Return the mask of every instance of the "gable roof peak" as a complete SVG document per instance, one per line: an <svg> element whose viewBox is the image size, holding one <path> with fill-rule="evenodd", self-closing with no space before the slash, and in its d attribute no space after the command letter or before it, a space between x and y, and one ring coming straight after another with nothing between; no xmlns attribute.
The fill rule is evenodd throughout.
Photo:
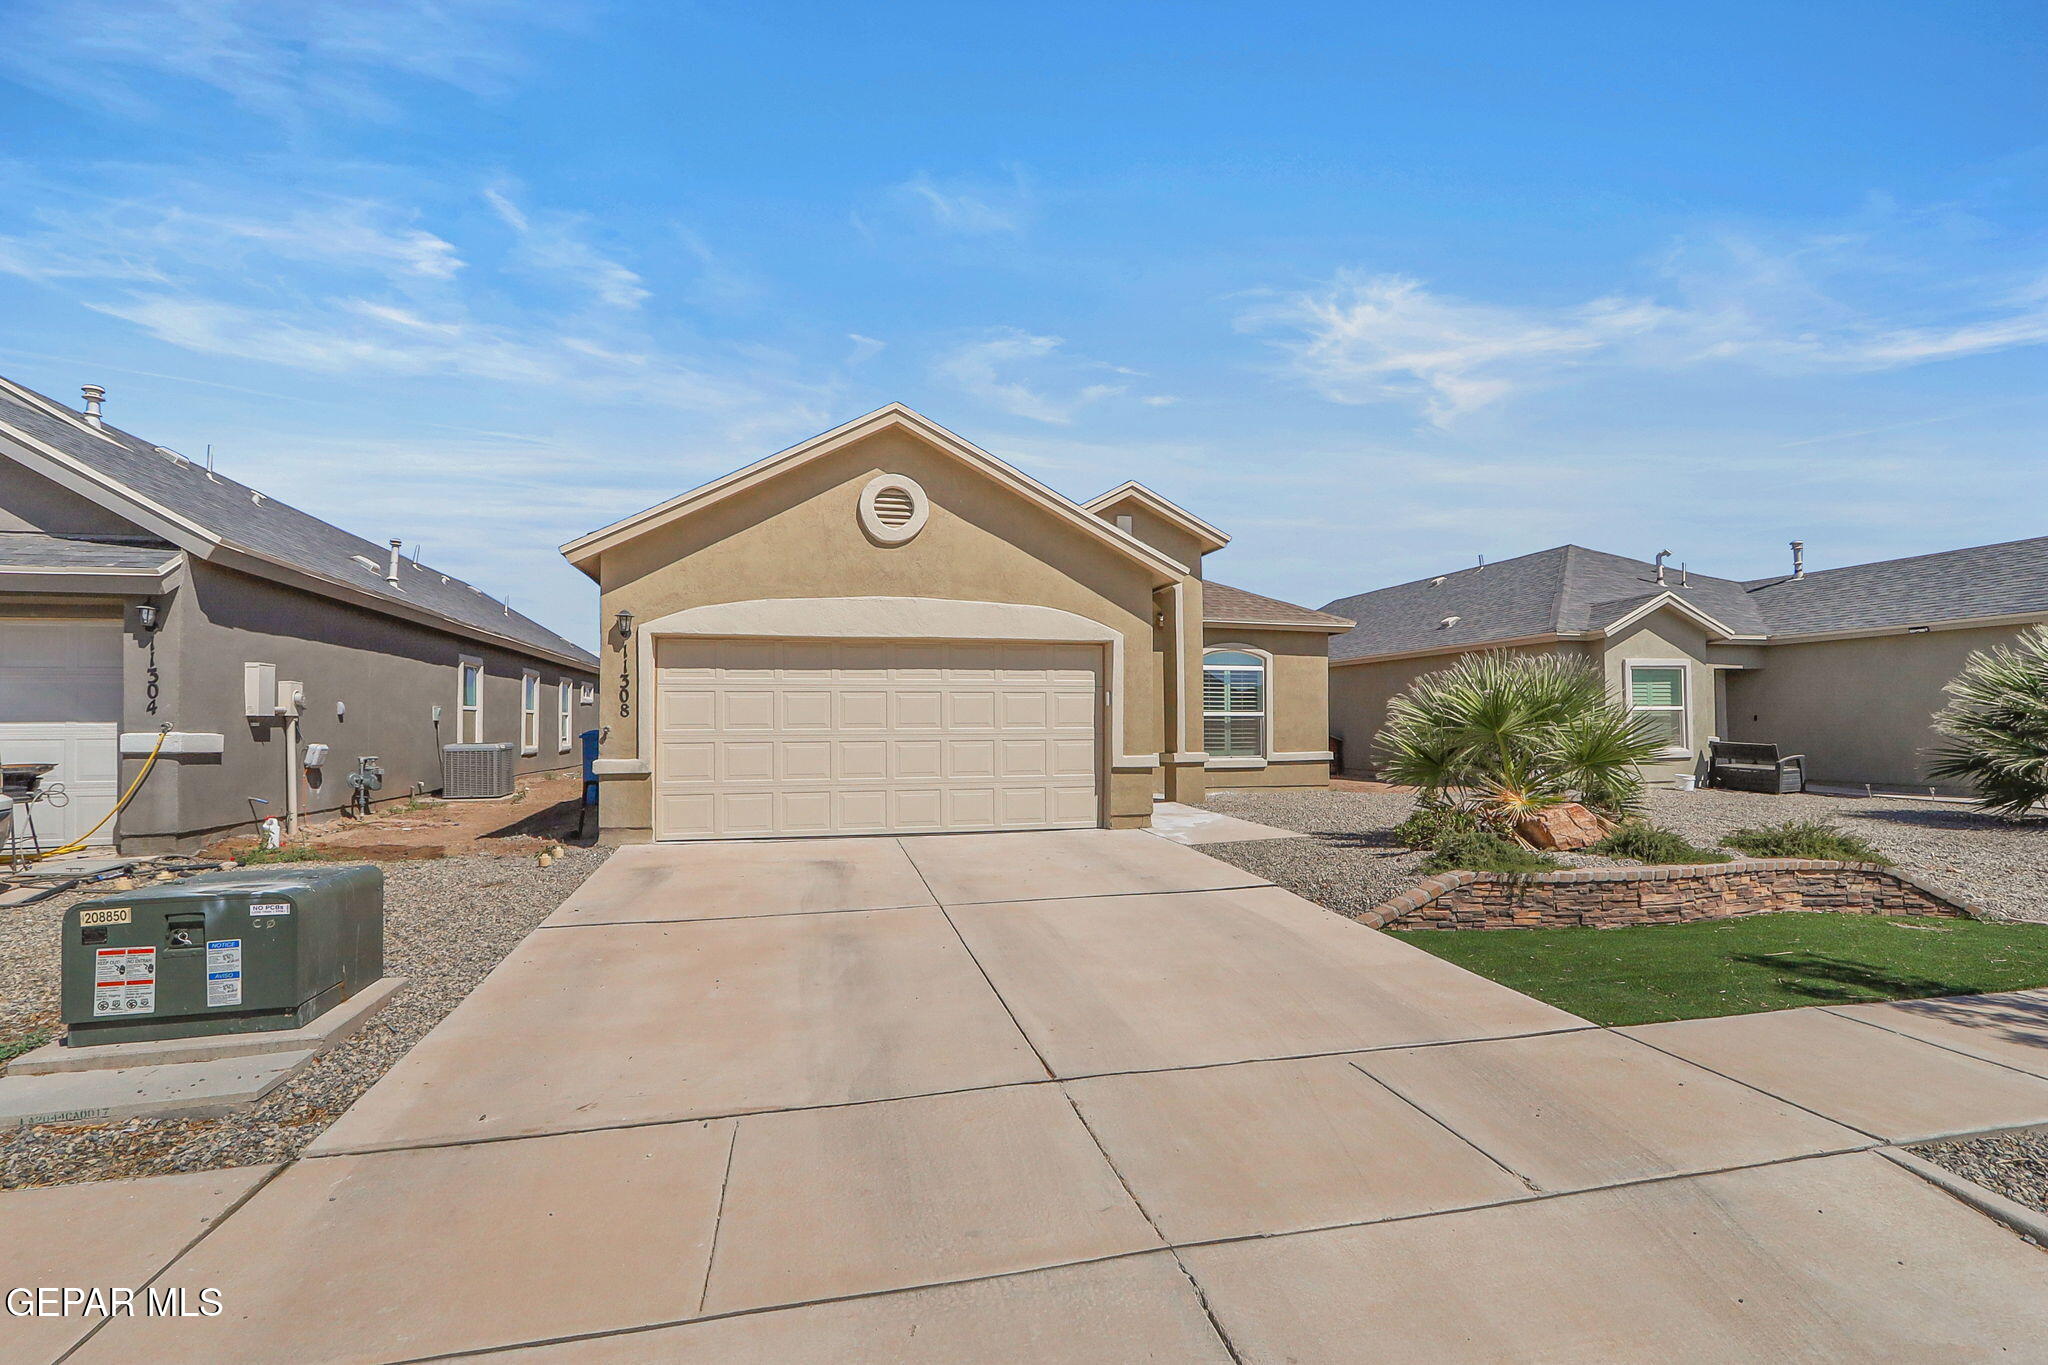
<svg viewBox="0 0 2048 1365"><path fill-rule="evenodd" d="M1093 514L1077 503L901 402L890 403L562 545L559 550L570 563L595 579L600 554L648 532L691 516L703 509L892 426L902 426L939 451L975 469L1126 556L1170 579L1187 575L1188 567Z"/></svg>
<svg viewBox="0 0 2048 1365"><path fill-rule="evenodd" d="M1100 514L1107 508L1126 500L1138 502L1168 522L1179 527L1201 543L1204 552L1220 550L1230 542L1230 536L1137 480L1127 480L1121 484L1080 504L1090 512Z"/></svg>

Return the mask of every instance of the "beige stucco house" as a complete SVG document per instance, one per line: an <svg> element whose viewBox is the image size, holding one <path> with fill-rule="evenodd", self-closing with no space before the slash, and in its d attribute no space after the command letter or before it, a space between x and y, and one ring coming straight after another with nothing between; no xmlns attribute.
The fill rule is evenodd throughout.
<svg viewBox="0 0 2048 1365"><path fill-rule="evenodd" d="M1351 769L1371 771L1373 739L1385 722L1387 703L1420 675L1441 670L1461 655L1485 648L1560 653L1591 660L1603 669L1615 694L1668 729L1671 744L1649 777L1668 782L1681 773L1701 774L1711 739L1768 742L1806 756L1806 777L1813 783L1927 789L1925 757L1937 740L1929 722L1971 652L2009 641L2028 626L2048 621L2048 536L1809 573L1797 545L1793 573L1743 582L1674 567L1569 545L1340 599L1324 608L1355 619L1356 627L1332 641L1331 728Z"/></svg>
<svg viewBox="0 0 2048 1365"><path fill-rule="evenodd" d="M1206 581L1203 560L1229 542L1219 530L1133 482L1078 504L902 405L889 406L563 546L564 556L600 584L603 628L601 823L607 839L694 839L1146 825L1155 799L1197 800L1210 785L1327 783L1327 641L1350 621Z"/></svg>

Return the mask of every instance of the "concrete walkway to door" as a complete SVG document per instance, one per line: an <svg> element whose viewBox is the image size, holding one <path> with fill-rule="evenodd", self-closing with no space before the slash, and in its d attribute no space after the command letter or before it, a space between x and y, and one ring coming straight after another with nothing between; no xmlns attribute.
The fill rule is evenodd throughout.
<svg viewBox="0 0 2048 1365"><path fill-rule="evenodd" d="M1800 1010L1799 1052L1903 1071L1919 1095L1889 1104L1739 1027L1601 1030L1147 832L1075 832L632 847L621 851L298 1161L271 1175L162 1192L176 1227L156 1256L157 1285L220 1290L221 1317L115 1321L85 1341L74 1361L391 1361L470 1353L533 1361L1667 1361L2035 1358L2048 1334L2048 1255L1880 1156L1884 1142L1942 1127L1930 1091L1967 1123L2048 1122L2048 1004L2023 996L2001 1002L2009 1035L1973 1057L1943 1043L1935 1023ZM44 1263L89 1285L104 1223L67 1223L53 1203L43 1225L69 1258ZM123 1226L150 1227L149 1191L135 1189Z"/></svg>

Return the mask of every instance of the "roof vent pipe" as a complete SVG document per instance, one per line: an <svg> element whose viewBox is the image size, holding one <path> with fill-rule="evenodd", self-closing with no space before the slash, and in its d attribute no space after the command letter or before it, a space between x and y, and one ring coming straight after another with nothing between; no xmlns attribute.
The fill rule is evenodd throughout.
<svg viewBox="0 0 2048 1365"><path fill-rule="evenodd" d="M1680 572L1680 586L1683 588L1689 588L1689 570L1687 565L1682 562Z"/></svg>
<svg viewBox="0 0 2048 1365"><path fill-rule="evenodd" d="M1666 571L1664 562L1673 552L1667 549L1659 551L1655 557L1655 581L1660 586L1666 586Z"/></svg>
<svg viewBox="0 0 2048 1365"><path fill-rule="evenodd" d="M1793 579L1800 579L1804 577L1804 542L1795 540L1790 542L1793 558Z"/></svg>
<svg viewBox="0 0 2048 1365"><path fill-rule="evenodd" d="M96 428L102 425L102 406L105 396L105 389L98 385L89 384L82 386L81 391L84 403L84 419Z"/></svg>
<svg viewBox="0 0 2048 1365"><path fill-rule="evenodd" d="M388 543L391 551L388 569L385 578L388 584L395 586L399 583L399 571L402 546L402 539L391 539Z"/></svg>

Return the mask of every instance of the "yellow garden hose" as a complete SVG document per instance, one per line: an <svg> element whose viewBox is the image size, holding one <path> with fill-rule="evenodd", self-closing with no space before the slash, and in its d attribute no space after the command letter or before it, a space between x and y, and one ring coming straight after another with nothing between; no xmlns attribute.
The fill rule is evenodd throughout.
<svg viewBox="0 0 2048 1365"><path fill-rule="evenodd" d="M157 741L137 775L112 809L88 831L66 845L28 856L33 861L63 856L82 850L89 839L123 810L129 803L152 768L168 736L169 726L161 728Z"/></svg>

